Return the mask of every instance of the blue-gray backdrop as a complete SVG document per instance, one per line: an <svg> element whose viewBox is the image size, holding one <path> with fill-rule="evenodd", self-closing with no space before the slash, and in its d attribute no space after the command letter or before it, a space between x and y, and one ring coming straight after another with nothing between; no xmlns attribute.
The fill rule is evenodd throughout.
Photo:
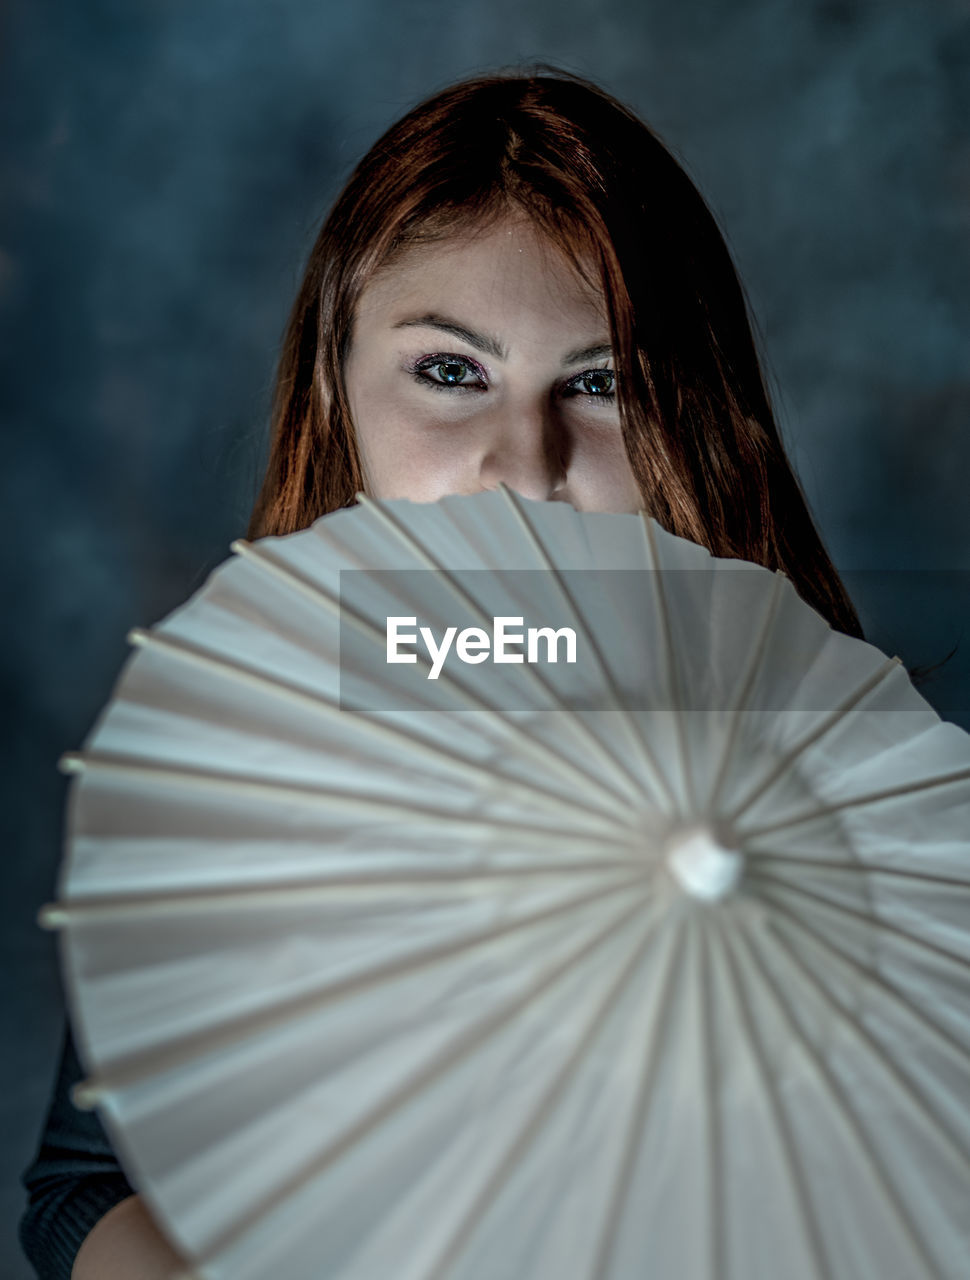
<svg viewBox="0 0 970 1280"><path fill-rule="evenodd" d="M157 621L196 588L244 528L263 458L269 390L284 319L319 220L357 158L393 118L430 91L469 72L542 58L592 76L635 106L681 156L721 220L751 297L791 454L838 567L879 572L849 578L873 640L912 663L931 663L963 643L925 693L943 715L970 727L968 608L970 431L970 11L964 0L447 0L85 0L8 0L2 11L0 297L3 318L4 738L11 749L2 778L4 1002L0 1203L0 1277L27 1277L13 1234L22 1196L15 1177L31 1156L50 1087L63 1018L54 941L34 926L36 907L53 895L66 782L54 769L58 754L80 744L126 656L125 631Z"/></svg>

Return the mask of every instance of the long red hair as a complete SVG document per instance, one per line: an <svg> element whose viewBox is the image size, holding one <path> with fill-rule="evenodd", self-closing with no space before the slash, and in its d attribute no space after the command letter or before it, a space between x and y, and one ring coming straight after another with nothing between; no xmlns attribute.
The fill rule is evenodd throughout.
<svg viewBox="0 0 970 1280"><path fill-rule="evenodd" d="M605 297L618 376L617 391L626 448L648 512L672 532L702 544L715 555L750 560L787 573L802 596L842 632L862 635L855 611L817 533L781 443L754 343L741 284L715 220L689 178L653 132L630 110L588 80L551 68L536 74L496 74L463 81L419 104L386 132L359 163L320 230L288 323L275 387L270 458L247 532L251 538L303 529L324 513L352 504L364 485L342 375L358 298L374 273L409 246L448 235L465 223L482 223L524 210L588 278L588 263Z"/></svg>

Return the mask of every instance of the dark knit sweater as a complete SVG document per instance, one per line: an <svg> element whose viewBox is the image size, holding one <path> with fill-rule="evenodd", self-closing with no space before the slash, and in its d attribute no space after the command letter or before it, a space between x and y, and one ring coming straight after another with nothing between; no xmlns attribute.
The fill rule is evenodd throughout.
<svg viewBox="0 0 970 1280"><path fill-rule="evenodd" d="M29 1197L19 1228L21 1244L41 1280L68 1280L80 1245L98 1220L117 1203L133 1193L95 1113L79 1111L71 1102L69 1089L83 1077L69 1027L65 1033L58 1078L35 1160L20 1177Z"/></svg>

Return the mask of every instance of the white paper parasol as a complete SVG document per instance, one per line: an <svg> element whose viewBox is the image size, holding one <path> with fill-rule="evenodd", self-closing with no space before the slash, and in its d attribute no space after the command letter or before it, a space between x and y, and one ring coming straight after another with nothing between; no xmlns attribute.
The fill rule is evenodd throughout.
<svg viewBox="0 0 970 1280"><path fill-rule="evenodd" d="M87 1085L135 1184L198 1275L236 1280L574 1280L957 1280L968 1275L970 1160L970 736L938 719L895 660L826 626L780 574L711 555L641 516L597 514L522 499L504 489L427 504L363 501L296 534L242 545L187 604L145 633L82 752L72 756L67 858L47 924L62 928L63 962ZM496 617L541 627L574 629L577 662L494 662ZM420 629L470 631L430 680ZM387 617L409 618L416 663L387 663Z"/></svg>

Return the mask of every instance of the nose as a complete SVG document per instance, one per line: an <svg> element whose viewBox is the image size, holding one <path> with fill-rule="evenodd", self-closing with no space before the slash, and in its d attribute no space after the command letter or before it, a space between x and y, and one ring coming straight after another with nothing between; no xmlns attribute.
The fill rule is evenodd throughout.
<svg viewBox="0 0 970 1280"><path fill-rule="evenodd" d="M494 412L485 434L479 478L482 489L495 489L501 481L522 496L545 501L563 498L567 481L568 463L568 444L561 424L545 405L525 407L518 405Z"/></svg>

